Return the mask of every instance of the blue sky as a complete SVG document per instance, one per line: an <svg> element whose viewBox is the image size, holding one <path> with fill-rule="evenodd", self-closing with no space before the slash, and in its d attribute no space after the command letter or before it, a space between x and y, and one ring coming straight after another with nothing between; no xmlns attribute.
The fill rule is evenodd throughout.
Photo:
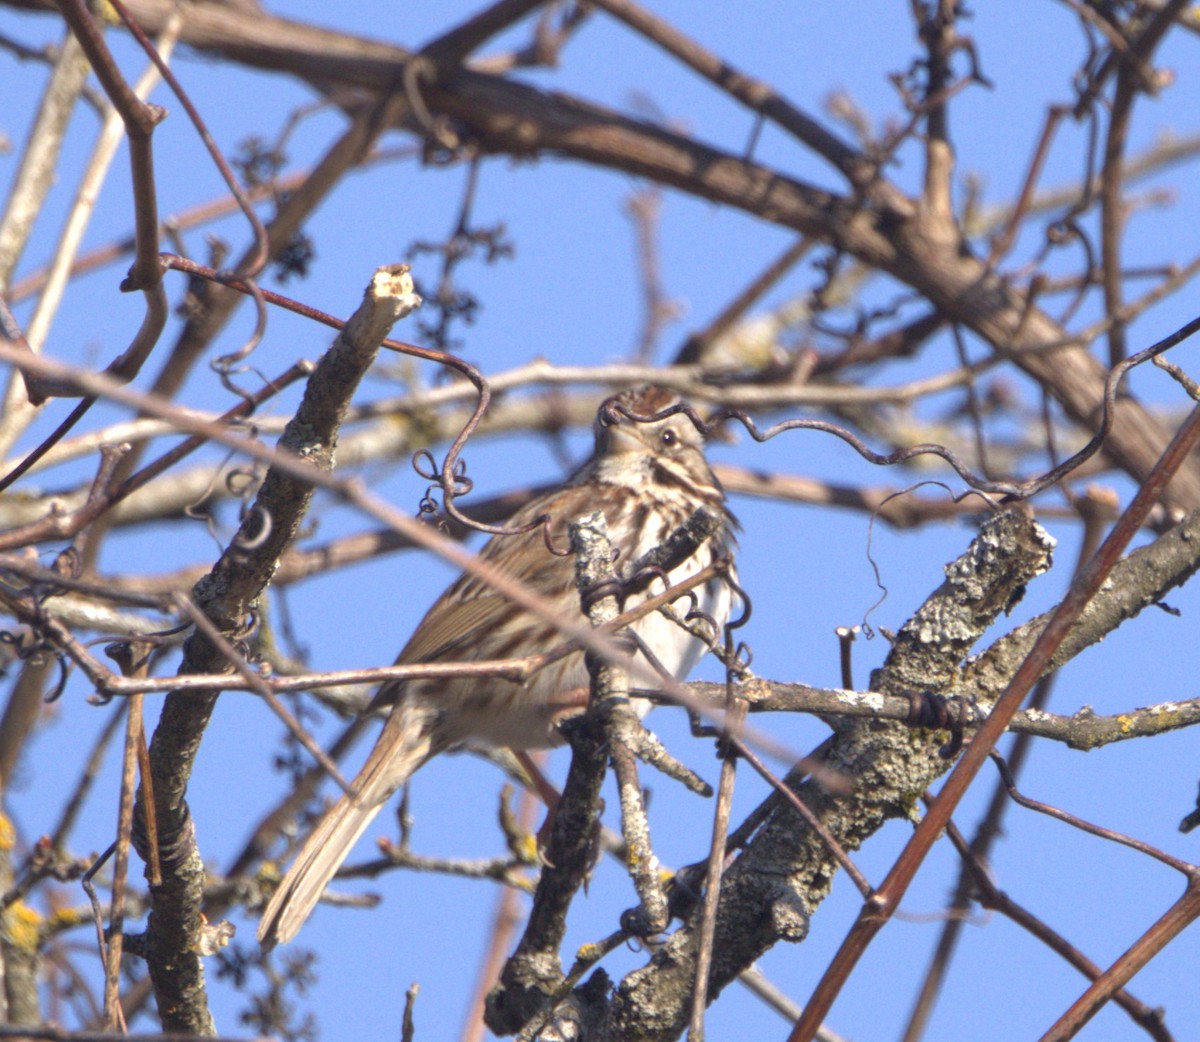
<svg viewBox="0 0 1200 1042"><path fill-rule="evenodd" d="M637 338L641 309L631 227L622 207L636 180L554 159L517 163L499 157L485 164L474 215L480 225L504 221L516 256L493 266L466 264L462 276L484 305L475 325L460 331L463 355L490 374L539 356L570 364L622 358ZM320 952L319 981L307 998L328 1040L396 1036L406 987L419 980L418 1039L456 1038L497 893L491 884L396 872L370 885L386 899L377 913L321 908L298 942ZM834 686L839 674L834 628L859 622L878 596L866 551L867 517L741 500L734 505L746 525L739 568L756 604L750 639L761 675ZM815 113L832 91L846 90L876 124L901 115L888 75L917 56L907 4L860 0L839 4L675 2L656 3L657 13ZM1049 102L1068 101L1083 39L1065 4L1019 0L978 5L970 30L993 88L961 94L950 117L960 172L981 175L987 202L1005 202L1018 188ZM1014 808L993 864L1000 884L1103 964L1116 957L1180 892L1164 867ZM309 280L282 289L335 314L349 314L375 266L402 259L411 241L443 237L453 222L466 173L462 166L433 171L409 160L352 176L307 227L319 250ZM1174 831L1196 793L1195 737L1182 733L1083 754L1040 743L1022 783L1030 794L1194 860L1197 839ZM1036 1038L1083 988L1073 971L1002 919L965 931L959 961L927 1038ZM288 608L316 669L389 662L451 571L404 554L315 580L289 593ZM753 125L745 110L599 14L566 49L561 69L532 80L626 110L651 102L665 117L734 152L743 148ZM668 330L659 357L708 319L792 238L785 231L702 201L666 193L661 224L662 277L683 318ZM1196 592L1187 589L1169 599L1183 618L1152 610L1079 659L1060 679L1053 708L1107 712L1194 694ZM278 721L248 694L221 698L190 791L203 854L219 869L284 783L263 752L280 734ZM939 847L833 1010L831 1025L851 1039L896 1037L939 928L936 917L957 868L951 851ZM470 857L497 853L494 769L462 755L435 761L413 783L414 847L422 853ZM311 92L285 77L231 71L184 53L176 67L227 152L252 132L268 137ZM75 776L76 764L108 712L87 706L85 686L75 681L37 737L11 804L27 838L47 828ZM890 594L871 622L894 629L939 582L942 568L970 539L966 525L943 525L908 534L875 527L873 551ZM140 301L117 295L118 266L75 284L49 344L56 357L105 361L122 349L140 317ZM278 13L415 47L477 9L457 1L428 5L276 3ZM897 482L822 435L798 432L759 447L745 438L713 449L717 460L864 485ZM1199 215L1195 175L1186 167L1149 182L1173 190L1173 206L1137 210L1129 224L1126 255L1138 264L1191 259ZM155 136L161 213L170 214L220 193L220 183L177 104L158 92L171 114ZM804 1001L859 908L857 894L840 878L804 945L773 950L761 967L797 1001ZM1197 131L1197 38L1177 31L1159 58L1178 81L1161 99L1140 101L1130 150ZM1193 974L1200 948L1193 930L1140 974L1131 990L1151 1005L1163 1005L1181 1039L1200 1018ZM215 556L217 541L200 524L113 538L102 567L154 570ZM707 843L710 807L656 779L650 817L659 854L670 865L698 859ZM480 493L562 474L561 465L545 444L478 443L466 454ZM633 896L624 871L606 864L574 912L565 952L608 933ZM46 259L96 121L84 110L76 115L62 174L18 276ZM267 374L322 351L328 332L277 311L253 362ZM786 1037L783 1020L734 988L710 1013L710 1038ZM0 76L10 100L0 128L19 149L41 76L0 53ZM1057 523L1058 564L998 632L1056 602L1074 561L1077 529ZM832 173L783 134L767 129L755 154L793 175L838 188ZM105 848L115 819L116 761L110 761L76 839L76 850ZM86 242L97 246L131 228L126 167L120 158ZM1132 326L1131 345L1142 348L1194 316L1194 294L1184 291ZM691 741L679 715L660 711L650 719L672 749L715 781L711 748ZM290 145L293 167L317 158L341 127L340 117L324 113L303 123ZM880 880L910 832L897 821L855 856L868 879ZM1064 125L1043 182L1056 185L1079 176L1081 127ZM0 12L0 32L34 45L60 38L53 19ZM414 509L424 483L406 465L370 475L395 502ZM826 733L815 719L757 721L800 752ZM222 1032L237 1035L241 996L214 981L213 1004ZM1106 1009L1081 1037L1101 1040L1135 1037L1124 1014ZM1139 394L1182 407L1173 384L1157 370L1136 376ZM318 539L365 527L362 517L324 510ZM952 347L939 342L899 380L950 366ZM908 190L920 185L920 155L909 147L890 174ZM858 684L887 651L882 637L856 648ZM189 389L201 404L221 402L214 378L201 369ZM764 796L762 786L743 774L733 820ZM768 299L776 304L813 283L804 265ZM618 951L604 964L614 978L644 961L644 955ZM956 819L969 828L992 782L987 776ZM217 348L236 348L252 322L242 311ZM114 41L131 79L143 67L130 48ZM231 219L217 226L240 249L245 228ZM1033 223L1016 256L1028 256L1041 240ZM879 282L866 292L878 304L896 290ZM238 916L239 941L252 944L253 922ZM38 479L50 486L80 477L64 470ZM369 381L363 399L389 393L383 380ZM0 155L0 179L6 188L15 165ZM420 259L415 274L432 279L432 261ZM1195 349L1186 344L1175 359L1186 368ZM392 827L386 812L371 835Z"/></svg>

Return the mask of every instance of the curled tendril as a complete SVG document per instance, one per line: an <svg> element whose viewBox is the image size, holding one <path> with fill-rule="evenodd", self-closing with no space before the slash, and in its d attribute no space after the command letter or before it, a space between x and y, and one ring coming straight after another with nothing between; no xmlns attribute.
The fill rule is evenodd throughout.
<svg viewBox="0 0 1200 1042"><path fill-rule="evenodd" d="M1069 458L1039 476L1021 481L993 481L976 474L949 448L935 443L923 443L889 454L876 453L850 431L836 424L814 419L794 419L783 421L761 430L743 410L727 407L721 408L707 420L703 419L690 404L679 402L649 416L635 413L617 399L610 399L601 407L599 421L602 426L610 426L622 416L636 422L655 422L680 413L685 415L706 439L726 421L737 420L756 442L763 443L786 431L815 430L834 435L848 444L866 460L875 465L892 466L922 455L933 455L943 459L974 491L1002 496L1002 502L1025 500L1055 484L1097 453L1110 434L1115 410L1116 391L1125 375L1132 369L1159 356L1200 330L1199 316L1155 344L1130 356L1110 369L1105 381L1100 427L1086 445Z"/></svg>
<svg viewBox="0 0 1200 1042"><path fill-rule="evenodd" d="M619 603L623 602L626 591L626 586L620 579L614 578L602 579L581 590L580 595L581 604L585 612L590 612L597 602L608 597L615 597Z"/></svg>
<svg viewBox="0 0 1200 1042"><path fill-rule="evenodd" d="M939 750L939 756L944 759L952 759L962 748L964 741L964 730L972 711L962 696L945 696L931 692L914 691L908 693L910 707L905 723L913 727L949 730L949 740Z"/></svg>
<svg viewBox="0 0 1200 1042"><path fill-rule="evenodd" d="M57 681L44 697L44 702L49 704L58 700L65 689L70 673L70 663L65 654L51 645L32 628L24 628L20 631L0 630L0 644L6 645L12 648L18 660L25 663L39 654L52 654L60 670Z"/></svg>
<svg viewBox="0 0 1200 1042"><path fill-rule="evenodd" d="M466 464L465 460L455 459L451 468L444 467L440 472L433 457L428 450L422 449L414 454L412 463L414 469L420 477L434 484L426 493L428 497L434 486L449 492L451 498L469 493L474 487L474 481L467 476ZM450 480L448 486L446 480L448 476Z"/></svg>
<svg viewBox="0 0 1200 1042"><path fill-rule="evenodd" d="M453 473L453 477L454 481L452 491L452 496L467 495L474 489L474 480L467 476L465 459L456 461Z"/></svg>
<svg viewBox="0 0 1200 1042"><path fill-rule="evenodd" d="M644 944L648 941L661 935L663 931L652 927L645 910L642 906L624 910L619 917L619 924L622 931L629 935L628 946L636 952L640 949L633 948L633 944Z"/></svg>
<svg viewBox="0 0 1200 1042"><path fill-rule="evenodd" d="M438 502L432 494L432 489L438 486L429 486L420 500L418 504L418 513L421 518L427 521L431 521L435 519L440 512Z"/></svg>
<svg viewBox="0 0 1200 1042"><path fill-rule="evenodd" d="M724 627L724 644L718 648L714 647L713 652L726 668L728 675L732 678L745 678L749 673L753 658L752 647L745 640L734 644L732 632L747 625L752 616L753 610L752 600L733 572L730 560L725 560L725 580L742 605L741 613L734 619L728 620Z"/></svg>
<svg viewBox="0 0 1200 1042"><path fill-rule="evenodd" d="M235 284L253 299L256 311L256 325L247 341L236 351L216 358L210 364L211 368L221 379L222 383L227 389L246 400L247 394L231 382L232 375L246 369L238 367L260 344L265 334L267 320L266 303L263 292L255 280L247 275L236 272L223 270L215 272L214 281L226 285Z"/></svg>
<svg viewBox="0 0 1200 1042"><path fill-rule="evenodd" d="M721 626L712 615L700 609L694 592L690 591L687 595L691 600L691 606L684 616L684 623L697 623L705 630L704 638L709 647L714 647L721 632Z"/></svg>
<svg viewBox="0 0 1200 1042"><path fill-rule="evenodd" d="M467 517L456 506L454 500L473 491L475 482L467 475L466 462L458 454L481 414L478 409L452 446L439 470L432 454L423 448L413 455L413 467L420 477L431 482L418 504L418 514L429 521L441 514L467 528L493 535L522 535L542 527L546 548L555 556L568 556L571 552L569 548L555 547L550 526L552 516L545 512L524 525L490 525ZM442 497L441 505L437 500L434 490L440 490Z"/></svg>
<svg viewBox="0 0 1200 1042"><path fill-rule="evenodd" d="M440 472L432 455L428 450L419 450L413 457L413 468L421 477L430 482L418 504L418 515L429 521L436 519L446 507L439 505L435 490L441 490L443 497L443 503L448 504L456 497L469 494L474 488L474 480L467 476L465 460L459 459L454 462L453 469L447 484L445 468ZM453 516L451 511L446 510L447 516ZM477 527L472 522L471 527Z"/></svg>
<svg viewBox="0 0 1200 1042"><path fill-rule="evenodd" d="M656 422L676 414L684 414L705 438L729 420L738 421L759 444L789 430L815 430L834 435L850 445L862 458L875 465L892 466L926 454L940 457L976 492L997 495L1004 502L1027 499L1053 485L1097 453L1111 433L1117 388L1127 372L1167 351L1200 330L1200 316L1152 346L1128 357L1110 370L1105 380L1100 427L1083 449L1039 476L1022 481L993 481L974 473L951 449L938 444L924 443L889 454L876 453L848 429L829 422L813 419L791 419L761 430L744 411L724 406L705 421L690 404L679 402L651 415L637 414L616 397L607 398L598 411L597 421L602 428L614 425L623 417L638 423ZM447 518L469 529L492 535L519 535L543 527L547 548L558 555L565 553L554 547L549 529L551 517L544 514L521 526L491 525L471 519L457 508L454 498L470 489L461 466L460 454L490 406L491 391L484 377L474 366L449 353L386 341L387 346L446 365L463 374L479 391L474 411L451 445L439 469L428 451L417 453L413 461L420 474L440 488L443 497L442 510ZM421 504L424 514L431 496L427 493Z"/></svg>
<svg viewBox="0 0 1200 1042"><path fill-rule="evenodd" d="M607 428L620 422L623 417L637 423L649 423L656 422L679 413L685 414L702 434L707 437L716 425L705 422L690 405L681 401L652 414L645 414L632 411L617 395L606 400L598 410L597 421L601 427Z"/></svg>
<svg viewBox="0 0 1200 1042"><path fill-rule="evenodd" d="M232 376L250 372L258 376L262 381L267 382L264 374L254 367L244 366L233 369L218 372L219 378L222 385L226 390L240 399L246 404L253 407L255 403L255 394L249 391L235 383Z"/></svg>
<svg viewBox="0 0 1200 1042"><path fill-rule="evenodd" d="M955 495L947 484L937 480L927 479L897 490L884 497L870 513L867 530L866 559L872 570L875 583L881 594L865 611L860 622L866 640L874 640L875 630L868 620L888 598L889 590L882 578L882 571L874 555L873 546L876 521L887 504L893 500L909 495L928 485L942 489L956 505L973 496L978 496L993 513L1001 506L985 492L975 489L968 489Z"/></svg>
<svg viewBox="0 0 1200 1042"><path fill-rule="evenodd" d="M669 574L663 567L653 564L646 564L624 580L627 591L639 590L649 586L655 579L662 581L665 588L669 588L671 584ZM695 600L693 595L693 605Z"/></svg>
<svg viewBox="0 0 1200 1042"><path fill-rule="evenodd" d="M160 647L164 645L172 638L189 630L194 625L190 622L185 622L177 625L138 633L136 637L136 643L151 645L155 647ZM115 647L133 642L133 639L111 642L109 646ZM98 638L99 643L105 638Z"/></svg>
<svg viewBox="0 0 1200 1042"><path fill-rule="evenodd" d="M413 468L420 477L426 480L435 481L439 480L439 473L433 455L426 449L422 449L414 453L412 461Z"/></svg>
<svg viewBox="0 0 1200 1042"><path fill-rule="evenodd" d="M547 550L554 556L563 557L571 556L573 552L569 544L560 547L555 544L551 525L552 517L548 514L543 514L538 516L533 523L535 527L540 525L544 544Z"/></svg>
<svg viewBox="0 0 1200 1042"><path fill-rule="evenodd" d="M233 498L245 501L257 483L259 478L252 467L235 467L230 469L224 478L224 485L227 492Z"/></svg>
<svg viewBox="0 0 1200 1042"><path fill-rule="evenodd" d="M44 702L48 704L55 702L60 698L65 690L71 671L71 665L63 651L53 651L59 670L58 678L53 688L44 695Z"/></svg>
<svg viewBox="0 0 1200 1042"><path fill-rule="evenodd" d="M727 559L725 567L725 580L735 595L739 598L743 606L741 615L736 619L726 623L726 629L732 631L746 626L750 620L753 610L752 600L745 588L739 583Z"/></svg>
<svg viewBox="0 0 1200 1042"><path fill-rule="evenodd" d="M696 591L694 589L685 592L683 596L687 599L688 603L687 609L684 615L684 622L700 618L705 615L699 607L699 599ZM710 645L715 639L715 635L719 630L720 627L716 625L715 620L712 620L713 626L713 640L709 641Z"/></svg>
<svg viewBox="0 0 1200 1042"><path fill-rule="evenodd" d="M247 521L251 518L257 518L259 522L259 529L252 536L246 533L247 525L245 521L233 541L234 545L238 550L249 551L257 549L264 545L269 538L273 530L273 524L270 513L260 505L256 504L251 509L247 515Z"/></svg>

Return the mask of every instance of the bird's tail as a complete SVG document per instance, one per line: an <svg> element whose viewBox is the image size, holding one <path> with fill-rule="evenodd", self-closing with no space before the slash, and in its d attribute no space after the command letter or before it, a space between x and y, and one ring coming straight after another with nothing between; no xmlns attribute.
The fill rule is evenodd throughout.
<svg viewBox="0 0 1200 1042"><path fill-rule="evenodd" d="M351 792L342 796L326 813L307 839L268 903L258 926L258 939L264 950L292 941L317 904L325 888L389 797L429 758L433 751L429 728L430 716L423 708L402 702L394 708L372 753L354 781Z"/></svg>

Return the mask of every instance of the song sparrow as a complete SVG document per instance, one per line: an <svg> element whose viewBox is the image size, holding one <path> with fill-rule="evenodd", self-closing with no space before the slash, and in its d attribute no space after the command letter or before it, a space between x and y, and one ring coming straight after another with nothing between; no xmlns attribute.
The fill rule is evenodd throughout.
<svg viewBox="0 0 1200 1042"><path fill-rule="evenodd" d="M380 737L352 786L353 795L342 795L307 839L263 914L257 936L265 948L292 940L315 906L324 888L386 800L430 757L468 739L521 749L558 745L557 722L586 705L588 680L582 652L576 652L543 668L523 684L492 678L421 679L387 685L375 702L393 706ZM620 564L631 563L660 544L702 507L720 517L719 531L668 576L674 585L733 549L736 523L726 508L723 492L705 459L703 437L685 414L645 421L680 401L671 391L646 386L617 395L603 405L597 418L595 455L566 485L529 503L510 520L516 528L549 514L551 543L565 548L569 522L602 509ZM402 664L518 657L549 649L561 640L555 629L470 574L463 574L433 605L396 661ZM553 554L540 527L521 535L494 535L480 550L480 557L560 604L565 617L581 616L572 555ZM656 611L630 626L660 665L677 678L687 674L705 651L702 642ZM716 577L696 591L699 608L722 626L729 614L730 587ZM666 588L657 578L649 588L626 599L627 608Z"/></svg>

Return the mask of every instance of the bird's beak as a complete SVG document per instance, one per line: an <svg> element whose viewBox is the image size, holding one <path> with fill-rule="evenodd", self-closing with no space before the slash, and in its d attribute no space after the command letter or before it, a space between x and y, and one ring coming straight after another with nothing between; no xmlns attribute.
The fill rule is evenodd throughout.
<svg viewBox="0 0 1200 1042"><path fill-rule="evenodd" d="M630 424L615 424L607 429L607 451L612 454L640 451L644 451L644 446L638 434Z"/></svg>

